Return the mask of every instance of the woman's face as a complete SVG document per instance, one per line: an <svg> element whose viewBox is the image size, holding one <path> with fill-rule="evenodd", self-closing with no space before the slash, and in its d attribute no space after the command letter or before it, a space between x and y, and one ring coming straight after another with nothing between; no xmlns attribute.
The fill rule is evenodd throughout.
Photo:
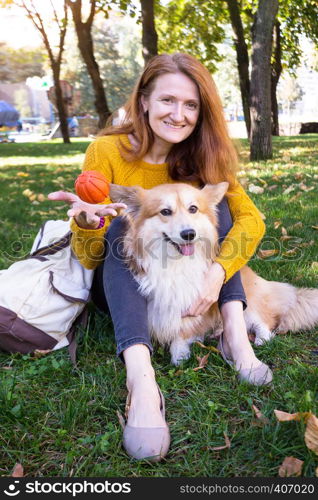
<svg viewBox="0 0 318 500"><path fill-rule="evenodd" d="M200 99L198 89L195 83L183 73L168 73L158 77L155 81L154 87L149 97L142 97L142 103L144 111L148 111L149 122L155 137L155 141L166 143L170 145L176 144L186 139L193 132L198 120L200 109Z"/></svg>

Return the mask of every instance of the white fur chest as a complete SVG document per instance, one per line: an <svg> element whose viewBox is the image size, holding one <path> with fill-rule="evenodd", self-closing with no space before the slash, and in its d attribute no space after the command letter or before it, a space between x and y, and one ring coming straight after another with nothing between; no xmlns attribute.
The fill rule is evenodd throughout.
<svg viewBox="0 0 318 500"><path fill-rule="evenodd" d="M203 256L199 248L196 248L195 253L190 256L177 255L173 258L160 255L160 258L155 258L148 256L144 260L142 264L146 272L143 276L135 276L140 286L139 291L147 298L148 304L148 318L149 328L152 334L160 343L169 343L180 334L184 320L181 315L197 300L199 293L203 288L204 279L209 263Z"/></svg>

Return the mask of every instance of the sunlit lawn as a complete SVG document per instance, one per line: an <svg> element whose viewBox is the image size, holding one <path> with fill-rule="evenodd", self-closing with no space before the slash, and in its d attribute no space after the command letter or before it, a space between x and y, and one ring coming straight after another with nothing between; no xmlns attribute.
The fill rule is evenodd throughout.
<svg viewBox="0 0 318 500"><path fill-rule="evenodd" d="M196 356L204 356L208 352L198 345L194 346L192 358L178 370L170 364L170 355L161 348L157 349L153 359L159 384L166 397L167 415L172 437L171 449L165 461L155 464L130 460L121 447L121 430L116 413L117 409L123 413L126 393L124 368L116 358L110 318L99 316L91 307L88 329L79 332L78 369L72 368L67 350L59 351L40 359L27 356L0 354L0 475L10 475L15 463L21 463L27 476L225 476L277 476L279 467L286 456L292 456L304 461L302 475L313 476L318 465L318 457L307 449L304 439L305 422L278 423L274 414L274 408L288 412L311 411L318 416L317 328L312 331L278 336L266 345L255 349L259 358L271 365L274 372L274 384L268 388L258 388L238 383L235 374L217 353L211 352L206 368L196 371L192 370L199 364ZM275 138L273 160L256 164L248 163L247 143L243 141L241 153L242 163L240 178L247 189L253 184L264 188L264 194L249 193L266 219L267 231L260 250L273 250L267 258L254 257L250 265L265 278L290 282L297 286L317 287L317 233L318 135ZM51 191L59 189L73 189L74 180L79 172L88 140L77 139L67 146L56 140L51 142L26 144L0 144L0 178L1 200L0 239L1 243L0 268L5 268L28 253L37 230L44 220L66 218L66 205L47 201L45 197ZM256 406L268 419L267 423L257 418L252 406ZM230 439L230 448L216 449L224 444L224 434Z"/></svg>

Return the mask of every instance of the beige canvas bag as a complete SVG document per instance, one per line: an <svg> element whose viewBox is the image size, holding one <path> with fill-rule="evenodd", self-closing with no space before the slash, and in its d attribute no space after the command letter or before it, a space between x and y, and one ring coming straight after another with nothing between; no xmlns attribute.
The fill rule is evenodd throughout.
<svg viewBox="0 0 318 500"><path fill-rule="evenodd" d="M71 248L70 221L61 221L48 221L42 226L35 239L30 254L26 259L13 263L8 269L0 271L0 349L11 352L29 353L37 349L50 349L55 350L70 344L73 327L81 316L90 298L90 293L93 277L93 271L85 269L78 261Z"/></svg>

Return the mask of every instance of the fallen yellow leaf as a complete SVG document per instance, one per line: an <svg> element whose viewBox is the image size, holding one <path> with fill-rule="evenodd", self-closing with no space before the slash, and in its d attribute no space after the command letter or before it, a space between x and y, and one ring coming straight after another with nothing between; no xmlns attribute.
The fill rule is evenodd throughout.
<svg viewBox="0 0 318 500"><path fill-rule="evenodd" d="M295 185L290 185L289 187L284 190L282 194L285 195L289 194L291 192L295 189Z"/></svg>
<svg viewBox="0 0 318 500"><path fill-rule="evenodd" d="M196 341L195 343L200 346L200 347L216 353L219 353L219 350L213 346L207 346L199 341Z"/></svg>
<svg viewBox="0 0 318 500"><path fill-rule="evenodd" d="M262 219L262 220L266 220L266 218L265 214L264 214L260 211L258 209L259 214Z"/></svg>
<svg viewBox="0 0 318 500"><path fill-rule="evenodd" d="M117 416L120 426L121 424L122 429L124 429L126 424L125 420L121 413L117 410Z"/></svg>
<svg viewBox="0 0 318 500"><path fill-rule="evenodd" d="M274 229L276 229L283 223L279 220L277 221L275 221L274 224Z"/></svg>
<svg viewBox="0 0 318 500"><path fill-rule="evenodd" d="M306 248L314 245L315 243L315 241L313 240L308 241L310 242L299 243L298 246L304 248Z"/></svg>
<svg viewBox="0 0 318 500"><path fill-rule="evenodd" d="M260 178L257 180L262 183L266 188L267 184L267 183L264 179Z"/></svg>
<svg viewBox="0 0 318 500"><path fill-rule="evenodd" d="M274 410L275 415L278 421L284 422L285 421L299 421L303 419L305 420L305 423L308 419L312 414L311 412L302 412L290 413L278 410Z"/></svg>
<svg viewBox="0 0 318 500"><path fill-rule="evenodd" d="M23 195L28 197L33 194L33 191L32 191L28 188L26 189L22 192Z"/></svg>
<svg viewBox="0 0 318 500"><path fill-rule="evenodd" d="M297 200L302 194L302 192L300 192L296 193L292 198L290 198L289 202L292 202Z"/></svg>
<svg viewBox="0 0 318 500"><path fill-rule="evenodd" d="M303 227L303 223L300 221L292 225L288 228L289 230L294 229L301 228Z"/></svg>
<svg viewBox="0 0 318 500"><path fill-rule="evenodd" d="M282 241L289 240L294 238L294 236L288 235L284 235L280 237L281 242Z"/></svg>
<svg viewBox="0 0 318 500"><path fill-rule="evenodd" d="M231 447L231 442L226 433L222 433L224 434L225 444L226 445L216 447L208 448L214 451L217 451L229 448Z"/></svg>
<svg viewBox="0 0 318 500"><path fill-rule="evenodd" d="M197 359L199 363L199 366L193 369L193 371L196 371L204 368L206 365L208 361L208 356L209 358L210 353L207 354L201 358L198 356L196 356Z"/></svg>
<svg viewBox="0 0 318 500"><path fill-rule="evenodd" d="M260 186L252 184L250 184L248 188L248 191L255 194L260 194L264 193L264 188Z"/></svg>
<svg viewBox="0 0 318 500"><path fill-rule="evenodd" d="M37 200L41 202L42 202L46 200L46 198L42 193L37 195Z"/></svg>
<svg viewBox="0 0 318 500"><path fill-rule="evenodd" d="M23 467L20 463L16 463L14 467L12 472L11 477L24 477L24 471Z"/></svg>
<svg viewBox="0 0 318 500"><path fill-rule="evenodd" d="M318 270L318 262L312 262L311 267L312 269L317 270Z"/></svg>
<svg viewBox="0 0 318 500"><path fill-rule="evenodd" d="M279 472L278 473L279 477L290 477L294 476L299 477L301 474L303 463L303 461L291 456L285 458L283 462L279 468Z"/></svg>
<svg viewBox="0 0 318 500"><path fill-rule="evenodd" d="M308 448L313 451L317 456L318 454L318 418L314 415L312 414L308 419L305 434L305 442Z"/></svg>
<svg viewBox="0 0 318 500"><path fill-rule="evenodd" d="M259 250L257 255L261 258L263 259L266 258L276 255L278 252L278 250L276 249L271 249L267 250Z"/></svg>
<svg viewBox="0 0 318 500"><path fill-rule="evenodd" d="M269 419L263 415L263 414L253 403L252 407L254 411L256 416L262 423L267 424L269 423Z"/></svg>
<svg viewBox="0 0 318 500"><path fill-rule="evenodd" d="M284 256L292 256L296 255L296 254L298 250L297 246L296 248L291 249L286 251L286 252L283 253Z"/></svg>
<svg viewBox="0 0 318 500"><path fill-rule="evenodd" d="M285 236L287 235L287 231L285 227L282 227L281 230L282 235Z"/></svg>
<svg viewBox="0 0 318 500"><path fill-rule="evenodd" d="M312 226L310 227L316 230L318 230L318 226Z"/></svg>
<svg viewBox="0 0 318 500"><path fill-rule="evenodd" d="M302 173L296 173L294 176L296 180L301 180L303 178L304 174Z"/></svg>

